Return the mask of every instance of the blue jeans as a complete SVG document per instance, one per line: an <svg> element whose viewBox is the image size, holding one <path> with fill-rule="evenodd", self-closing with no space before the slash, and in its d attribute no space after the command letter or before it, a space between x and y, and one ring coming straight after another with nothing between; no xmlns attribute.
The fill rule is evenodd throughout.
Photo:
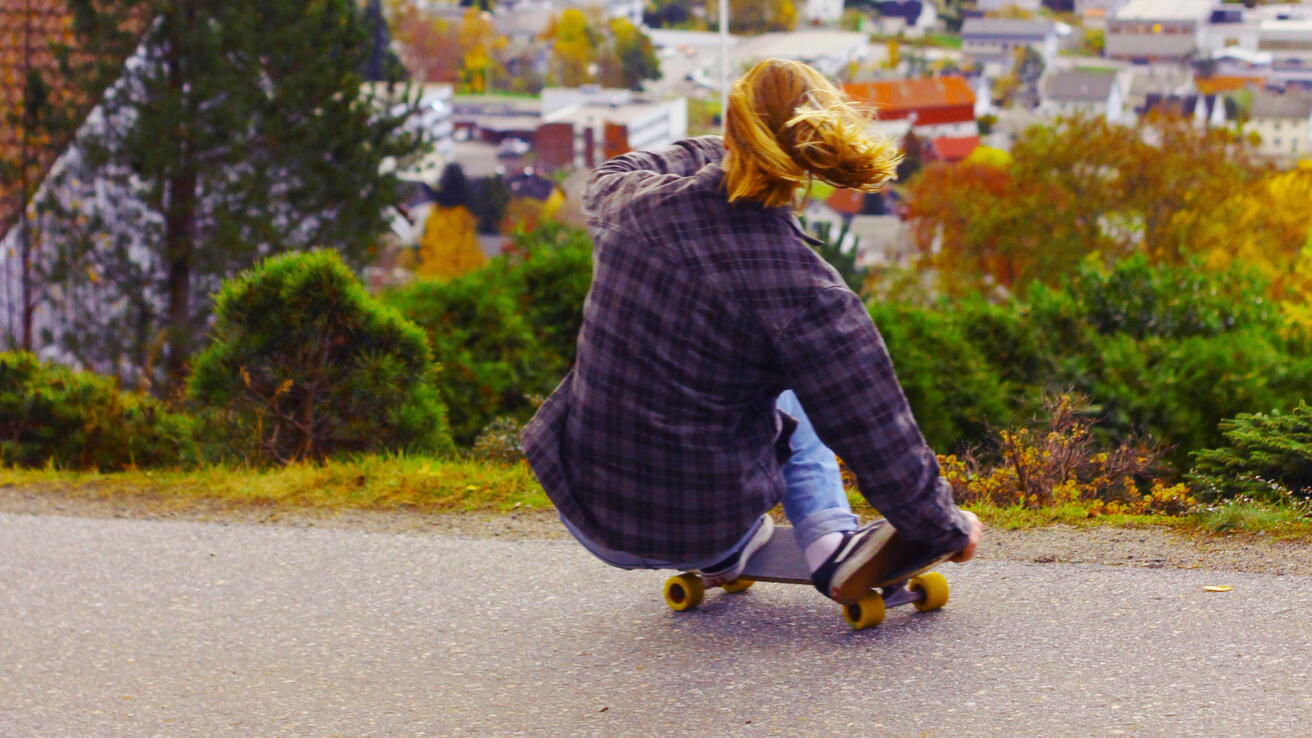
<svg viewBox="0 0 1312 738"><path fill-rule="evenodd" d="M802 550L827 533L851 531L858 527L858 519L851 511L834 453L820 441L794 392L789 389L780 395L776 403L777 408L795 418L799 422L790 439L791 456L782 469L786 487L783 500L785 514L794 527L794 537ZM560 517L565 526L584 547L606 563L625 569L667 569L700 570L718 563L745 546L762 523L758 520L731 549L703 561L679 563L647 559L607 548L589 540L567 520Z"/></svg>

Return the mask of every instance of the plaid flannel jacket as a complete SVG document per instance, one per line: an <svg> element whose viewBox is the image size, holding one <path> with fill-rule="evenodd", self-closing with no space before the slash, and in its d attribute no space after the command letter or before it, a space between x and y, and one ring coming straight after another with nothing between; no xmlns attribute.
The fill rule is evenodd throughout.
<svg viewBox="0 0 1312 738"><path fill-rule="evenodd" d="M594 276L585 304L576 364L525 429L523 440L528 461L561 514L594 541L615 550L669 562L698 561L727 553L756 518L779 502L785 488L780 470L794 422L774 409L777 395L794 389L821 439L854 470L861 493L907 537L944 551L964 548L969 530L912 415L881 338L860 300L813 250L789 209L727 202L720 163L724 148L718 137L703 137L613 158L595 171L583 202L594 243Z"/></svg>

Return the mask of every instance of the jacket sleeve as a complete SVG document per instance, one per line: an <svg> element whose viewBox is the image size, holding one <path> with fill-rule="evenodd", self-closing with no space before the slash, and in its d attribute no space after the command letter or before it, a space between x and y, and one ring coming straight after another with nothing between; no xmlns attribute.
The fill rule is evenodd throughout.
<svg viewBox="0 0 1312 738"><path fill-rule="evenodd" d="M599 203L615 195L623 187L635 187L651 179L667 176L685 177L693 175L708 164L721 161L724 155L723 141L717 136L704 136L679 140L670 145L651 150L635 151L612 158L596 169L590 179L582 202L586 212L595 212Z"/></svg>
<svg viewBox="0 0 1312 738"><path fill-rule="evenodd" d="M821 439L854 471L861 494L908 539L924 543L939 552L962 550L968 542L970 525L954 504L950 484L941 477L936 457L923 438L903 392L882 339L859 298L843 286L820 287L813 298L775 335L774 344L783 369Z"/></svg>

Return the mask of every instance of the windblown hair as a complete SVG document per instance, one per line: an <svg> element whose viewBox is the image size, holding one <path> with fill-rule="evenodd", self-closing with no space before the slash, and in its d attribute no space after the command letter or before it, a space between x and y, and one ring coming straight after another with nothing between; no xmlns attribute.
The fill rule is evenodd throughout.
<svg viewBox="0 0 1312 738"><path fill-rule="evenodd" d="M871 114L848 99L833 83L807 64L778 58L762 61L735 82L729 98L725 132L726 155L724 164L729 200L747 199L772 207L793 203L800 185L816 180L838 187L873 193L894 177L901 157L894 142L870 130Z"/></svg>

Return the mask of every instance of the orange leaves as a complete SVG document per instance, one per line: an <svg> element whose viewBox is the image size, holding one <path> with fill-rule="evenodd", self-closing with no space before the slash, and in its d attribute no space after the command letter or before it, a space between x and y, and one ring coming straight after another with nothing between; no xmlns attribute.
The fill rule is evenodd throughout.
<svg viewBox="0 0 1312 738"><path fill-rule="evenodd" d="M1035 280L1055 285L1091 253L1110 260L1144 250L1156 261L1175 264L1228 236L1233 220L1225 203L1266 176L1250 145L1229 131L1201 128L1178 116L1153 114L1134 128L1111 125L1098 118L1076 117L1029 129L1018 139L1010 160L989 164L968 161L955 166L939 164L928 167L908 185L910 215L917 244L928 265L937 269L944 290L952 294L974 289L1015 288Z"/></svg>

